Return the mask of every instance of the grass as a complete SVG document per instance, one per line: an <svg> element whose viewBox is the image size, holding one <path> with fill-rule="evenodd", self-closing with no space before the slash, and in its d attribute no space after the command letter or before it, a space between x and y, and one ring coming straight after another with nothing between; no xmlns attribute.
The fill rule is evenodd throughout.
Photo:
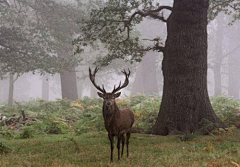
<svg viewBox="0 0 240 167"><path fill-rule="evenodd" d="M91 132L82 134L78 136L71 134L66 134L34 136L33 138L27 139L0 139L3 144L11 149L11 151L5 154L0 154L0 167L10 167L14 166L23 167L52 167L73 167L77 166L88 167L114 166L133 167L133 166L140 167L189 167L187 166L196 167L237 167L240 163L240 131L238 130L231 134L224 134L213 136L194 136L193 140L189 141L181 141L179 136L158 136L143 134L132 134L130 141L130 156L128 159L124 151L124 156L119 163L117 160L117 153L116 144L115 142L114 157L114 163L109 163L110 155L110 147L106 132Z"/></svg>

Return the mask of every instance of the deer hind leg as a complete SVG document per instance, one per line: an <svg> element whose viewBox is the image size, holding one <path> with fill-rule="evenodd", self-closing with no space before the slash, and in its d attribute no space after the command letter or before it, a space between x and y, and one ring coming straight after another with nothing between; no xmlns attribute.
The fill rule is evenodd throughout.
<svg viewBox="0 0 240 167"><path fill-rule="evenodd" d="M110 142L111 152L111 156L110 161L113 162L113 153L114 145L113 138L114 140L114 135L108 134L108 135Z"/></svg>
<svg viewBox="0 0 240 167"><path fill-rule="evenodd" d="M127 138L126 142L127 146L127 158L129 155L129 140L131 133L132 132L127 132L126 134Z"/></svg>
<svg viewBox="0 0 240 167"><path fill-rule="evenodd" d="M125 138L123 134L122 135L122 148L121 157L123 157L124 148L125 142Z"/></svg>
<svg viewBox="0 0 240 167"><path fill-rule="evenodd" d="M120 135L119 134L117 143L118 155L118 160L120 160L120 142L121 144L122 135Z"/></svg>

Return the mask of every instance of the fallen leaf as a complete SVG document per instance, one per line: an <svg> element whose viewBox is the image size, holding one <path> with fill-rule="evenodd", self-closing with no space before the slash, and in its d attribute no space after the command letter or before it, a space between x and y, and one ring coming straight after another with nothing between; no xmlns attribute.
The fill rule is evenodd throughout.
<svg viewBox="0 0 240 167"><path fill-rule="evenodd" d="M230 164L235 165L235 167L240 167L240 165L235 162L231 161L230 160Z"/></svg>

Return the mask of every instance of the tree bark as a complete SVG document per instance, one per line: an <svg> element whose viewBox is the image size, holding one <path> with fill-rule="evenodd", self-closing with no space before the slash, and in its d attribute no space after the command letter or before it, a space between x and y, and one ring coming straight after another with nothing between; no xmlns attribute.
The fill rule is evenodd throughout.
<svg viewBox="0 0 240 167"><path fill-rule="evenodd" d="M137 66L140 66L138 67L136 75L131 93L132 95L136 95L138 93L146 94L149 95L158 94L158 89L156 73L156 52L148 52L143 58L141 63Z"/></svg>
<svg viewBox="0 0 240 167"><path fill-rule="evenodd" d="M219 126L225 127L226 125L218 119L211 105L207 89L207 46L208 48L207 39L207 13L209 4L209 0L174 0L172 12L167 21L167 26L168 34L166 42L162 67L164 79L163 95L159 113L155 124L153 128L153 134L161 135L176 134L187 134L197 132L201 127L200 123L204 118L212 122L218 123Z"/></svg>
<svg viewBox="0 0 240 167"><path fill-rule="evenodd" d="M77 88L76 75L75 71L75 67L72 67L68 70L70 71L62 71L64 72L60 73L61 83L62 94L62 98L66 98L70 100L74 100L78 99ZM68 56L67 52L61 51L57 53L60 58L66 58L64 57Z"/></svg>

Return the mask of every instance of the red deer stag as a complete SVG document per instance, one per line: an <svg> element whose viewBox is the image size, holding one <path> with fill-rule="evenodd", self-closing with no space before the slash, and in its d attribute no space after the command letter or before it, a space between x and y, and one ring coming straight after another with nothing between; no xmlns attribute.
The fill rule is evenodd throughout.
<svg viewBox="0 0 240 167"><path fill-rule="evenodd" d="M93 84L100 92L98 92L98 96L104 99L103 104L103 110L102 108L105 127L108 132L108 136L110 141L111 147L111 163L113 160L113 148L114 150L113 141L115 135L118 139L117 143L118 153L118 160L120 160L120 144L122 141L122 149L121 156L123 156L123 151L124 149L125 139L124 135L126 132L127 156L129 155L129 140L131 132L131 129L134 122L134 116L132 112L132 111L127 108L118 108L118 107L115 101L115 98L119 97L121 93L120 90L128 85L129 81L130 69L128 73L125 70L121 72L125 75L125 82L121 86L121 81L117 89L114 85L114 89L111 93L107 93L104 88L104 85L102 85L102 88L95 83L95 76L97 72L100 69L96 68L95 69L92 75L92 73L90 67L89 69L89 75L90 79Z"/></svg>

